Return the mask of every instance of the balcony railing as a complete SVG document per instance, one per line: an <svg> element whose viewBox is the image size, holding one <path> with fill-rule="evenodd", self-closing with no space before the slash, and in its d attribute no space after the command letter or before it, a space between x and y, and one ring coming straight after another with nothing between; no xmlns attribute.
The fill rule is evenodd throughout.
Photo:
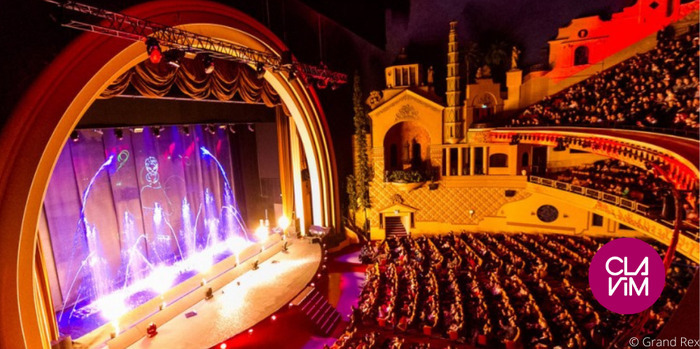
<svg viewBox="0 0 700 349"><path fill-rule="evenodd" d="M580 186L573 185L569 183L554 180L535 176L529 176L529 182L545 186L567 191L588 197L618 206L656 221L664 225L673 228L673 223L666 220L660 219L653 214L650 206L622 197L597 190ZM683 234L697 240L700 236L699 227L688 222L684 222Z"/></svg>

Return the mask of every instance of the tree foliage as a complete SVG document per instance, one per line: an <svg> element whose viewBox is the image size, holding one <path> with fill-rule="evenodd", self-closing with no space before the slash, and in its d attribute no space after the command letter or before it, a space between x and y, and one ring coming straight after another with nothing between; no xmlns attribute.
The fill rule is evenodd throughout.
<svg viewBox="0 0 700 349"><path fill-rule="evenodd" d="M354 108L355 142L355 149L357 153L355 172L355 190L358 206L360 208L366 209L371 207L369 191L369 188L372 175L372 171L369 163L367 137L369 128L369 119L363 101L359 75L356 71L354 78L353 104Z"/></svg>

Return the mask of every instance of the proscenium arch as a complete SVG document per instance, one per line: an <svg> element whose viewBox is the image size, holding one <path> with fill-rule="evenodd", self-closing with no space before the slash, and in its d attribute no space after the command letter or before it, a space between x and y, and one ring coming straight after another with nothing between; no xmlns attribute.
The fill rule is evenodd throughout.
<svg viewBox="0 0 700 349"><path fill-rule="evenodd" d="M46 311L35 303L33 276L37 238L38 221L46 188L59 154L69 135L85 112L98 96L115 78L147 57L143 43L134 43L122 39L87 33L75 40L42 72L15 107L0 137L0 195L3 199L0 208L0 221L4 222L0 240L0 327L0 347L49 348L48 334L41 331L38 323L41 315ZM306 89L301 81L289 81L282 73L266 72L265 78L279 94L289 111L305 152L311 178L314 209L312 223L337 227L339 222L339 205L335 161L327 124L314 89ZM221 4L204 1L164 0L140 4L123 12L128 14L254 48L278 54L288 49L272 32L250 17L234 9Z"/></svg>

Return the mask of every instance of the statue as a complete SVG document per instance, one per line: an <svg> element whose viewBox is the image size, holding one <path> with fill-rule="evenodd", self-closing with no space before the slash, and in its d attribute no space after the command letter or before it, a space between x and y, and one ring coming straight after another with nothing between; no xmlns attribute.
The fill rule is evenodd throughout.
<svg viewBox="0 0 700 349"><path fill-rule="evenodd" d="M512 47L511 66L511 70L515 70L518 69L518 62L521 51L515 46Z"/></svg>
<svg viewBox="0 0 700 349"><path fill-rule="evenodd" d="M487 65L483 65L482 67L477 70L476 77L478 79L486 78L490 78L491 76L491 70L489 66Z"/></svg>
<svg viewBox="0 0 700 349"><path fill-rule="evenodd" d="M483 78L483 74L482 69L481 67L477 69L476 75L476 79L481 79Z"/></svg>
<svg viewBox="0 0 700 349"><path fill-rule="evenodd" d="M427 75L427 84L430 86L432 86L434 82L434 71L433 66L431 66L428 68Z"/></svg>

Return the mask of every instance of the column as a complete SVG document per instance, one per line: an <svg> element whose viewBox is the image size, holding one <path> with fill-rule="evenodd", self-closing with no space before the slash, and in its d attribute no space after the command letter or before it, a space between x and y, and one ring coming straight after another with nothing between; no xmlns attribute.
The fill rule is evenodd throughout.
<svg viewBox="0 0 700 349"><path fill-rule="evenodd" d="M458 176L462 176L463 170L463 147L459 147L457 148L458 154L458 160L457 158L458 164L458 169L457 174Z"/></svg>
<svg viewBox="0 0 700 349"><path fill-rule="evenodd" d="M471 147L469 148L470 154L470 175L474 175L475 173L475 147Z"/></svg>

